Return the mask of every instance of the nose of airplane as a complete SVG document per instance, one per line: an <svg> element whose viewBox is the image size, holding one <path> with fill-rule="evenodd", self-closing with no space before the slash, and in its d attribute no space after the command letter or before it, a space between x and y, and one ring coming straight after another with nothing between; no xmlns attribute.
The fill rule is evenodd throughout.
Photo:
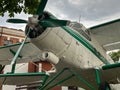
<svg viewBox="0 0 120 90"><path fill-rule="evenodd" d="M28 24L27 26L26 24L25 34L27 34L30 28L30 31L28 37L31 38L35 38L42 34L46 29L47 28L44 28L38 24L34 26L35 27L31 29Z"/></svg>

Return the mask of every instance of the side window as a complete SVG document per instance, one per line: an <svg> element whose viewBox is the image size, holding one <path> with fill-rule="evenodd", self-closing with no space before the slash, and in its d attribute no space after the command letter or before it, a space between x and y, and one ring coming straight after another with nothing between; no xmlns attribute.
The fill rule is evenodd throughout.
<svg viewBox="0 0 120 90"><path fill-rule="evenodd" d="M91 41L91 36L90 38L89 31L87 30L83 31L81 28L78 32L88 40Z"/></svg>
<svg viewBox="0 0 120 90"><path fill-rule="evenodd" d="M16 38L11 37L10 40L13 41L12 44L18 43L20 41L18 40L20 39Z"/></svg>
<svg viewBox="0 0 120 90"><path fill-rule="evenodd" d="M20 43L19 39L18 41L17 39L16 43Z"/></svg>
<svg viewBox="0 0 120 90"><path fill-rule="evenodd" d="M4 45L9 45L13 43L12 40L7 40L5 37L4 41Z"/></svg>
<svg viewBox="0 0 120 90"><path fill-rule="evenodd" d="M69 26L76 31L81 35L87 39L87 40L91 41L91 38L88 30L81 24L76 22L72 22Z"/></svg>

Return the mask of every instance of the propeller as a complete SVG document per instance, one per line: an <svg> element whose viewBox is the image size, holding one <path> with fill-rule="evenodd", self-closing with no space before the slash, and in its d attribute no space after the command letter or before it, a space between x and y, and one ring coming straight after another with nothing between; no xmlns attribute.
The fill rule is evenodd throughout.
<svg viewBox="0 0 120 90"><path fill-rule="evenodd" d="M54 19L46 19L41 21L38 23L44 27L55 27L68 25L70 22L66 20L62 20Z"/></svg>
<svg viewBox="0 0 120 90"><path fill-rule="evenodd" d="M41 1L38 7L36 14L37 15L39 16L43 14L44 9L48 0L41 0ZM29 23L25 20L21 19L8 19L7 22L12 23Z"/></svg>
<svg viewBox="0 0 120 90"><path fill-rule="evenodd" d="M39 5L37 10L36 15L40 15L39 16L43 14L43 12L48 0L41 0L40 4Z"/></svg>
<svg viewBox="0 0 120 90"><path fill-rule="evenodd" d="M54 17L54 16L47 12L44 12L44 9L46 5L48 0L41 0L41 1L36 12L36 15L33 15L33 17L29 17L28 20L28 21L21 19L8 19L7 22L12 23L20 24L25 23L27 23L26 30L25 28L26 37L24 41L23 41L16 54L15 55L15 56L12 61L12 69L11 73L14 73L17 59L19 54L21 51L23 47L25 42L26 42L27 38L27 37L34 38L38 36L43 32L44 32L45 28L50 27L65 26L70 22L67 20L59 20Z"/></svg>
<svg viewBox="0 0 120 90"><path fill-rule="evenodd" d="M28 23L28 21L21 19L7 19L7 22L12 23L17 23L15 24L24 23Z"/></svg>
<svg viewBox="0 0 120 90"><path fill-rule="evenodd" d="M44 27L52 27L65 26L69 24L69 21L67 20L59 20L52 17L49 16L51 15L46 15L46 13L44 13L44 9L46 5L48 0L41 0L41 1L36 12L36 15L33 15L33 17L30 17L28 21L21 19L8 19L7 22L12 23L14 23L19 24L20 22L20 24L24 23L22 24L27 23L33 26L32 24L39 24Z"/></svg>

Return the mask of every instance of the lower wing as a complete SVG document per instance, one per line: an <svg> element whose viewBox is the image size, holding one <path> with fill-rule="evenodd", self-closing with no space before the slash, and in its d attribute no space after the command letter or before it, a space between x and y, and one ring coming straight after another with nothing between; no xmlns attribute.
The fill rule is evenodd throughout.
<svg viewBox="0 0 120 90"><path fill-rule="evenodd" d="M34 45L32 43L26 42L23 48L18 57L18 58L17 62L20 63L24 63L30 61L35 61L39 60L38 57L39 56L41 52L40 49L39 49ZM19 47L21 44L22 43L16 43L18 44L14 44L5 46L1 46L0 49L0 64L4 65L9 64L10 64Z"/></svg>

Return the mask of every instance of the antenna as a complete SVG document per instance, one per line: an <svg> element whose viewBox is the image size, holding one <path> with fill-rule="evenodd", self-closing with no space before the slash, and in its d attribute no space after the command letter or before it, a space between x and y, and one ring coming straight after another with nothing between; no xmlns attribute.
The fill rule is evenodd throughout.
<svg viewBox="0 0 120 90"><path fill-rule="evenodd" d="M79 24L81 20L81 13L79 16Z"/></svg>

